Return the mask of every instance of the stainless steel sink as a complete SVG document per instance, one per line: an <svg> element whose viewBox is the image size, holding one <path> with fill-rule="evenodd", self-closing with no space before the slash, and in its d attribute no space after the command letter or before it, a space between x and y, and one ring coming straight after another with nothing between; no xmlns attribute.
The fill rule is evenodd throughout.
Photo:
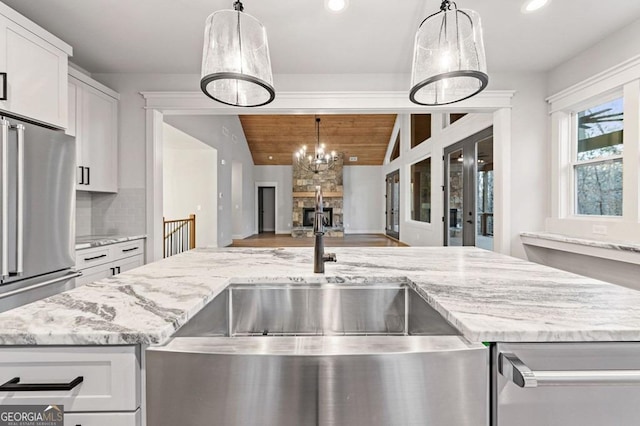
<svg viewBox="0 0 640 426"><path fill-rule="evenodd" d="M312 425L404 425L479 426L488 424L488 350L482 345L468 342L408 284L392 283L369 285L315 284L232 284L177 332L167 345L147 349L147 418L149 426L198 425L268 425L289 426Z"/></svg>
<svg viewBox="0 0 640 426"><path fill-rule="evenodd" d="M317 284L309 285L278 285L232 284L176 333L173 337L252 336L321 336L325 335L356 336L447 335L460 334L413 289L406 285L372 285L366 286Z"/></svg>

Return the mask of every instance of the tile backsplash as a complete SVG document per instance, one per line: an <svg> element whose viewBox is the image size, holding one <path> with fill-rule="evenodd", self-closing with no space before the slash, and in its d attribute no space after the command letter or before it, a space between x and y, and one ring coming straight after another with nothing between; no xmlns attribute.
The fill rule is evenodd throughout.
<svg viewBox="0 0 640 426"><path fill-rule="evenodd" d="M91 193L83 191L76 191L76 236L86 236L92 234L92 198Z"/></svg>
<svg viewBox="0 0 640 426"><path fill-rule="evenodd" d="M145 233L145 188L120 188L118 194L102 193L76 192L76 235L137 235Z"/></svg>

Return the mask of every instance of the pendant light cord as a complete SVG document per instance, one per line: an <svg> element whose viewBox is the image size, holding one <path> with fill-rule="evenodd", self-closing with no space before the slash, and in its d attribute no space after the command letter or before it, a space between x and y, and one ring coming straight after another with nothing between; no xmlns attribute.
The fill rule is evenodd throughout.
<svg viewBox="0 0 640 426"><path fill-rule="evenodd" d="M240 73L244 75L243 64L242 39L241 30L241 18L240 14L243 12L244 8L241 2L239 0L234 3L234 8L237 12L237 28L239 48L240 60ZM237 78L235 82L236 86L236 105L239 105L239 81Z"/></svg>

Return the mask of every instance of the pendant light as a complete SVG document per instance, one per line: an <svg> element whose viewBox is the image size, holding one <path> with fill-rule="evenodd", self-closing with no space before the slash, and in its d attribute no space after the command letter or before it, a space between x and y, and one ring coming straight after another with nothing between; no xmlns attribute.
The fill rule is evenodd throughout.
<svg viewBox="0 0 640 426"><path fill-rule="evenodd" d="M265 27L254 17L245 13L241 2L236 0L233 4L234 10L221 10L213 13L207 19L205 31L202 65L201 90L209 97L224 104L243 107L253 107L265 105L274 100L275 96L269 51Z"/></svg>
<svg viewBox="0 0 640 426"><path fill-rule="evenodd" d="M416 104L433 106L455 103L471 97L485 89L488 83L488 78L480 17L475 11L459 9L454 1L443 0L439 11L427 17L418 28L415 39L410 100Z"/></svg>

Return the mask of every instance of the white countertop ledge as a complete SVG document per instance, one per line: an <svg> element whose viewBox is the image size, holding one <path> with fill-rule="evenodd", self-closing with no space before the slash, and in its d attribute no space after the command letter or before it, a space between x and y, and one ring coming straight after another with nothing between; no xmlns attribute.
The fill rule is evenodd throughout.
<svg viewBox="0 0 640 426"><path fill-rule="evenodd" d="M640 341L640 292L472 247L394 248L332 248L339 262L326 264L326 275L313 274L313 248L261 249L238 248L224 249L198 249L175 256L0 314L0 345L85 345L162 344L182 325L191 318L230 283L287 282L352 282L363 284L392 280L407 280L471 342Z"/></svg>

